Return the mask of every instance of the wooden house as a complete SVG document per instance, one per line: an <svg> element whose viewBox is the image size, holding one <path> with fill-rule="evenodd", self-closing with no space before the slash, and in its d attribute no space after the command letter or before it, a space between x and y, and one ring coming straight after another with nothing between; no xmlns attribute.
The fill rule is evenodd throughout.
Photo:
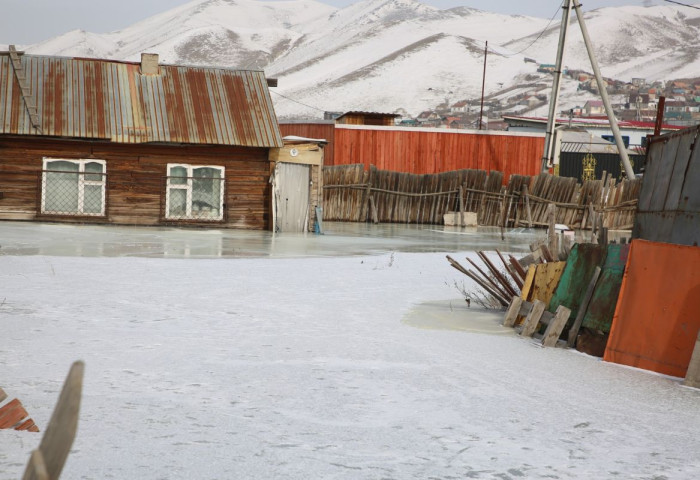
<svg viewBox="0 0 700 480"><path fill-rule="evenodd" d="M26 55L11 49L0 54L0 220L28 220L114 224L194 226L224 228L264 229L270 225L271 199L269 150L283 146L266 79L262 71L238 71L232 69L159 65L157 54L142 54L141 63L91 59Z"/></svg>

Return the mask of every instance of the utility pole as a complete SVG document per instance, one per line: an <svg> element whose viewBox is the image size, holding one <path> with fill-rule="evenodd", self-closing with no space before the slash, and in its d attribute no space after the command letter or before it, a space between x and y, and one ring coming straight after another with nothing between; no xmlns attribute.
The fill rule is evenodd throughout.
<svg viewBox="0 0 700 480"><path fill-rule="evenodd" d="M484 60L484 64L482 82L481 103L479 121L479 130L482 130L483 124L483 116L484 100L485 86L486 66L487 60L488 44L487 40L485 45Z"/></svg>
<svg viewBox="0 0 700 480"><path fill-rule="evenodd" d="M635 175L633 170L614 114L600 70L584 19L579 0L573 0L573 4L575 9L578 21L596 79L598 87L609 121L610 126L628 179L634 179ZM572 0L567 0L567 2L571 2Z"/></svg>
<svg viewBox="0 0 700 480"><path fill-rule="evenodd" d="M547 128L545 136L545 146L542 159L542 172L548 172L549 168L553 161L552 155L553 147L553 135L556 124L556 120L559 96L561 84L561 77L563 65L563 57L570 18L571 0L564 1L559 41L551 94Z"/></svg>

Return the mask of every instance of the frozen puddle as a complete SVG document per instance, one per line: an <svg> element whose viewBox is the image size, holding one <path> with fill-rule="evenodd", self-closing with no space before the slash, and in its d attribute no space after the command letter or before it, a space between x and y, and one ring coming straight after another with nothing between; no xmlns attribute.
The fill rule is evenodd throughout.
<svg viewBox="0 0 700 480"><path fill-rule="evenodd" d="M512 335L514 330L501 326L505 312L501 310L490 310L479 307L467 307L464 299L453 299L440 301L429 301L415 305L402 319L402 323L418 328L445 330L455 330L476 333L499 335Z"/></svg>

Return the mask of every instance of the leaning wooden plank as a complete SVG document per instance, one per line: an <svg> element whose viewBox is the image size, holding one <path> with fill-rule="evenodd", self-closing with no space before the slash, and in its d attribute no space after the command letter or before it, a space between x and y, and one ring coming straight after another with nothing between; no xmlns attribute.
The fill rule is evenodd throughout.
<svg viewBox="0 0 700 480"><path fill-rule="evenodd" d="M574 346L578 333L586 313L597 282L601 272L601 268L597 265L588 286L580 306L574 323L569 332L567 345L571 348Z"/></svg>
<svg viewBox="0 0 700 480"><path fill-rule="evenodd" d="M509 261L512 267L517 271L521 278L525 279L527 274L523 266L516 258L511 255L509 255Z"/></svg>
<svg viewBox="0 0 700 480"><path fill-rule="evenodd" d="M504 318L503 326L512 328L514 325L523 302L522 298L517 296L513 296L511 302Z"/></svg>
<svg viewBox="0 0 700 480"><path fill-rule="evenodd" d="M695 345L687 371L683 385L690 387L696 388L700 388L700 332L699 330L697 339Z"/></svg>
<svg viewBox="0 0 700 480"><path fill-rule="evenodd" d="M554 262L555 260L552 254L549 249L546 245L542 244L539 248L542 256L546 262Z"/></svg>
<svg viewBox="0 0 700 480"><path fill-rule="evenodd" d="M487 282L491 284L494 289L499 292L500 295L504 298L508 298L513 296L508 292L501 286L499 282L497 282L490 276L479 267L474 261L467 257L467 261L471 263Z"/></svg>
<svg viewBox="0 0 700 480"><path fill-rule="evenodd" d="M496 252L501 260L506 270L509 274L519 289L522 290L523 284L523 280L518 275L517 271L509 264L501 253L497 248Z"/></svg>
<svg viewBox="0 0 700 480"><path fill-rule="evenodd" d="M530 337L534 334L537 329L540 319L546 307L545 303L536 299L533 303L533 307L531 311L526 318L523 325L523 329L520 334L521 336Z"/></svg>
<svg viewBox="0 0 700 480"><path fill-rule="evenodd" d="M494 276L503 287L508 294L512 295L519 295L516 291L507 280L488 258L483 251L477 251L477 254L483 261Z"/></svg>
<svg viewBox="0 0 700 480"><path fill-rule="evenodd" d="M22 480L56 480L56 479L49 477L41 451L37 449L32 452Z"/></svg>
<svg viewBox="0 0 700 480"><path fill-rule="evenodd" d="M472 270L467 271L467 275L471 278L476 282L498 301L502 306L508 306L508 301L490 286L476 275Z"/></svg>
<svg viewBox="0 0 700 480"><path fill-rule="evenodd" d="M531 293L535 278L536 270L536 265L530 265L526 275L521 293L521 298L524 300L530 300Z"/></svg>
<svg viewBox="0 0 700 480"><path fill-rule="evenodd" d="M542 342L543 346L548 347L554 347L556 344L571 313L571 310L561 305L557 309L553 320L551 320L544 334Z"/></svg>
<svg viewBox="0 0 700 480"><path fill-rule="evenodd" d="M0 402L4 401L7 397L7 395L1 387L0 389Z"/></svg>
<svg viewBox="0 0 700 480"><path fill-rule="evenodd" d="M54 480L59 478L76 435L80 406L84 368L84 362L78 361L72 365L49 423L39 446L49 478Z"/></svg>
<svg viewBox="0 0 700 480"><path fill-rule="evenodd" d="M446 257L451 266L461 272L467 275L467 269L466 269L458 262L448 255Z"/></svg>

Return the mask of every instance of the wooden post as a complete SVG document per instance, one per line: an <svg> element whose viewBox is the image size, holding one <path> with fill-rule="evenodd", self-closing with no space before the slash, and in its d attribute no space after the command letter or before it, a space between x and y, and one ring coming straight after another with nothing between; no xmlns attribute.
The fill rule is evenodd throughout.
<svg viewBox="0 0 700 480"><path fill-rule="evenodd" d="M522 188L524 197L525 199L525 204L528 222L528 228L532 228L533 227L532 216L529 199L529 195L528 188L527 184L524 184Z"/></svg>
<svg viewBox="0 0 700 480"><path fill-rule="evenodd" d="M700 331L699 331L692 356L689 365L683 385L690 387L696 388L700 388Z"/></svg>
<svg viewBox="0 0 700 480"><path fill-rule="evenodd" d="M573 325L569 332L568 339L568 347L573 348L584 317L587 310L600 274L602 269L598 266L597 266L585 293Z"/></svg>
<svg viewBox="0 0 700 480"><path fill-rule="evenodd" d="M377 210L373 195L370 195L369 197L373 223L377 224L379 223Z"/></svg>
<svg viewBox="0 0 700 480"><path fill-rule="evenodd" d="M525 320L523 325L523 329L519 335L526 337L530 337L534 334L537 329L538 324L546 307L545 303L539 300L534 300L533 307L531 311L527 316Z"/></svg>
<svg viewBox="0 0 700 480"><path fill-rule="evenodd" d="M556 232L555 228L556 220L556 206L553 202L548 205L548 220L549 224L548 237L548 248L554 259L559 259L559 254L558 241Z"/></svg>
<svg viewBox="0 0 700 480"><path fill-rule="evenodd" d="M23 478L27 480L47 478L54 480L59 478L72 445L76 434L79 414L84 368L84 363L80 361L73 363L65 382L54 411L38 448L39 455L32 454Z"/></svg>
<svg viewBox="0 0 700 480"><path fill-rule="evenodd" d="M499 222L501 236L501 240L505 240L504 231L506 220L506 204L505 206L506 200L506 187L501 187L501 198L499 216Z"/></svg>
<svg viewBox="0 0 700 480"><path fill-rule="evenodd" d="M543 337L542 342L543 346L548 347L554 347L556 344L561 334L563 329L571 314L571 310L561 304L557 309L554 318L549 323Z"/></svg>
<svg viewBox="0 0 700 480"><path fill-rule="evenodd" d="M521 297L515 295L512 299L509 307L504 318L503 326L512 328L514 325L517 318L523 301Z"/></svg>
<svg viewBox="0 0 700 480"><path fill-rule="evenodd" d="M368 180L366 188L363 194L362 209L360 216L360 221L367 222L369 214L369 204L371 193L371 185Z"/></svg>
<svg viewBox="0 0 700 480"><path fill-rule="evenodd" d="M460 185L459 188L459 200L460 222L460 227L465 227L464 210L465 212L464 203L464 189L462 185Z"/></svg>

